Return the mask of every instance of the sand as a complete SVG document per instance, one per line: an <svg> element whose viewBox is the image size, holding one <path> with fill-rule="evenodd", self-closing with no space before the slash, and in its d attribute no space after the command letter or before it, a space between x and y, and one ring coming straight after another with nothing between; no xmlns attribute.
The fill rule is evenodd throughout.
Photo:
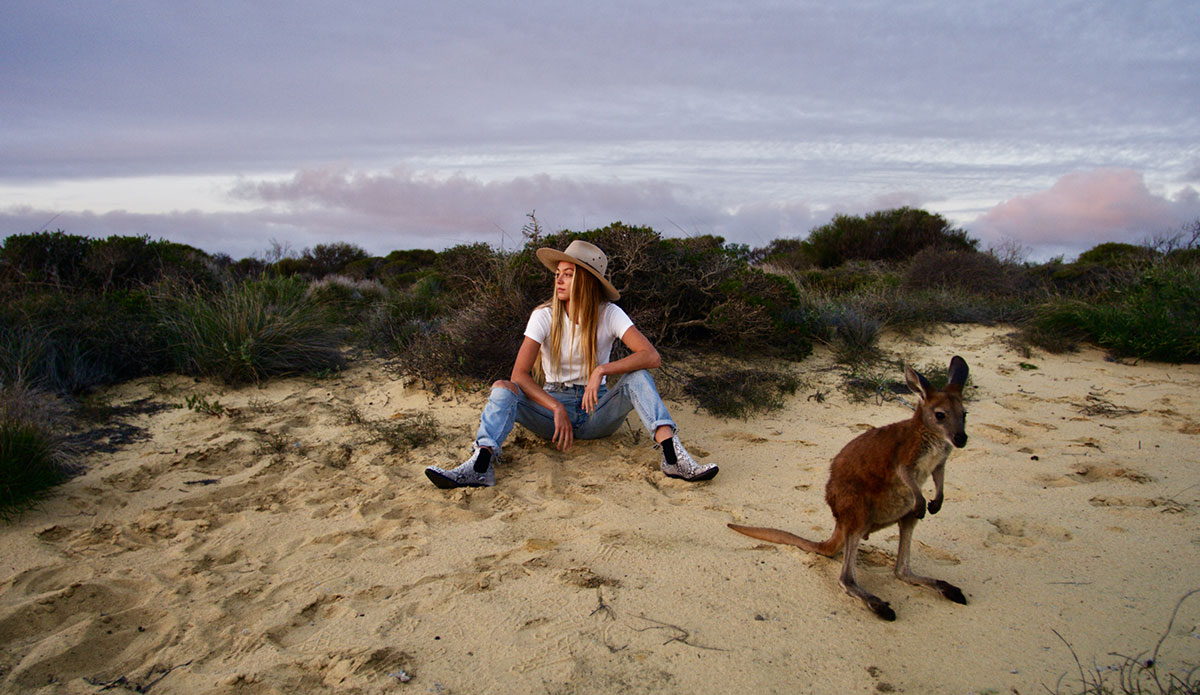
<svg viewBox="0 0 1200 695"><path fill-rule="evenodd" d="M722 467L716 480L696 485L664 477L634 415L620 434L561 453L519 429L511 437L493 489L442 491L426 482L425 465L453 466L466 456L486 393L426 391L390 376L381 362L359 362L339 376L294 378L238 389L178 376L140 379L105 392L111 406L129 406L122 446L88 457L86 470L48 500L0 530L0 691L7 693L88 693L139 689L169 693L1035 693L1077 679L1071 648L1089 668L1155 648L1182 594L1200 586L1200 366L1111 362L1095 349L1067 355L1023 354L1005 342L1005 329L957 326L922 337L889 338L886 348L920 367L960 354L970 363L968 444L948 461L945 507L916 527L912 567L962 587L970 604L958 605L892 577L897 534L890 528L864 542L859 580L897 609L894 624L877 619L836 585L840 561L756 541L726 529L727 522L774 526L814 538L826 538L833 524L823 498L828 461L857 432L910 416L900 401L854 403L837 387L842 378L822 352L795 367L806 383L781 411L743 421L715 418L684 402L668 402L694 455ZM1159 656L1164 664L1200 661L1200 595L1184 603ZM438 422L439 441L404 453L377 436L381 426L415 421L424 413ZM189 399L220 405L220 415L183 407Z"/></svg>

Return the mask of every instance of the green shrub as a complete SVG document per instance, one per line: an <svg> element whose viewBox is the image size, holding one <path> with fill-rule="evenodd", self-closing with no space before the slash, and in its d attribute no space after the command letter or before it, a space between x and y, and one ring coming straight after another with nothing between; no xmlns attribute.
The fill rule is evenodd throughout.
<svg viewBox="0 0 1200 695"><path fill-rule="evenodd" d="M1109 292L1104 301L1096 302L1061 300L1044 305L1024 329L1029 341L1052 352L1072 349L1080 342L1089 341L1121 357L1135 357L1167 362L1200 362L1200 301L1200 268L1159 265L1148 269L1129 285Z"/></svg>
<svg viewBox="0 0 1200 695"><path fill-rule="evenodd" d="M58 232L9 236L0 252L0 267L5 269L4 276L22 281L54 286L58 289L91 290L103 293L112 290L137 290L164 279L211 286L215 279L210 256L197 248L163 240L153 241L147 236L111 236L101 241Z"/></svg>
<svg viewBox="0 0 1200 695"><path fill-rule="evenodd" d="M12 280L36 283L45 283L60 286L74 286L80 281L83 263L93 242L85 237L67 234L61 230L54 232L44 232L8 236L0 250L0 266Z"/></svg>
<svg viewBox="0 0 1200 695"><path fill-rule="evenodd" d="M863 292L886 291L893 293L900 288L903 280L897 273L876 263L861 261L851 261L834 268L824 269L811 269L788 275L798 287L818 294L833 295Z"/></svg>
<svg viewBox="0 0 1200 695"><path fill-rule="evenodd" d="M864 216L837 215L831 223L812 230L805 242L808 251L818 266L824 268L835 267L851 260L899 262L909 259L921 250L931 247L968 251L976 250L979 241L968 238L966 231L952 227L943 216L916 209L904 207L874 213Z"/></svg>
<svg viewBox="0 0 1200 695"><path fill-rule="evenodd" d="M438 324L438 318L447 312L447 293L442 280L434 275L429 275L416 282L406 289L389 292L364 315L359 335L360 342L378 354L393 355L407 352L415 339L420 335L434 332Z"/></svg>
<svg viewBox="0 0 1200 695"><path fill-rule="evenodd" d="M1098 245L1080 254L1075 263L1082 265L1098 265L1108 267L1143 266L1154 260L1159 255L1148 247L1116 242L1106 242Z"/></svg>
<svg viewBox="0 0 1200 695"><path fill-rule="evenodd" d="M322 305L307 298L308 283L304 279L284 277L252 281L226 286L212 294L184 294L169 300L162 318L176 368L185 373L216 377L232 384L258 382L271 376L301 373L325 369L340 369L344 363L339 349L340 338L335 328L327 323Z"/></svg>
<svg viewBox="0 0 1200 695"><path fill-rule="evenodd" d="M113 236L93 243L83 264L85 271L85 287L103 292L114 290L136 290L164 279L188 285L214 285L215 278L208 264L211 259L206 253L190 246L161 240L151 242L149 237Z"/></svg>
<svg viewBox="0 0 1200 695"><path fill-rule="evenodd" d="M511 266L515 258L497 258L497 269L486 275L470 279L477 287L468 301L455 301L453 292L447 292L447 300L455 303L448 316L434 320L426 320L412 313L389 325L394 331L398 324L411 338L396 357L402 372L435 382L448 378L464 377L484 383L511 376L512 363L523 340L522 332L530 312L537 302L519 287L512 273L502 269Z"/></svg>
<svg viewBox="0 0 1200 695"><path fill-rule="evenodd" d="M329 244L319 244L312 248L304 250L303 257L310 262L310 271L315 278L321 278L331 274L343 274L349 265L365 261L370 258L369 254L358 246L344 242L336 242Z"/></svg>
<svg viewBox="0 0 1200 695"><path fill-rule="evenodd" d="M936 247L928 247L915 254L910 261L904 275L904 288L909 289L952 289L976 295L990 295L1013 294L1014 288L1003 265L994 256L984 253Z"/></svg>
<svg viewBox="0 0 1200 695"><path fill-rule="evenodd" d="M799 239L789 238L772 240L766 247L754 250L751 255L750 262L765 268L772 268L779 272L791 272L807 270L813 267L815 263L810 246Z"/></svg>
<svg viewBox="0 0 1200 695"><path fill-rule="evenodd" d="M28 293L10 299L0 307L0 374L11 383L22 372L25 382L59 392L76 392L100 385L159 371L167 366L164 337L157 328L155 304L147 290L118 290L104 294L64 289Z"/></svg>

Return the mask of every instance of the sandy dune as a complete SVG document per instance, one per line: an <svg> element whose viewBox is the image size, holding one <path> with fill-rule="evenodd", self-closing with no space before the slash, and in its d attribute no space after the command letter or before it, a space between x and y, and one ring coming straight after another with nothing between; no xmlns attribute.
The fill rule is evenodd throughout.
<svg viewBox="0 0 1200 695"><path fill-rule="evenodd" d="M670 404L692 453L722 466L719 478L699 486L665 478L635 417L620 435L561 454L521 431L509 443L496 488L446 492L429 485L421 470L465 457L485 394L431 394L391 378L379 363L360 363L334 379L299 378L235 390L179 377L142 379L110 390L110 404L130 407L124 446L89 458L89 470L0 532L0 691L7 693L91 693L149 686L152 693L856 693L1036 693L1075 669L1063 636L1087 665L1154 648L1183 592L1200 587L1200 366L1113 363L1093 349L1069 356L1021 355L1005 344L1003 329L953 326L925 340L893 340L887 347L920 367L961 353L970 365L968 445L949 459L945 508L917 526L913 567L963 587L970 604L962 607L891 577L897 533L885 530L864 543L862 582L897 609L897 622L881 622L836 586L839 562L756 541L726 529L727 522L775 526L822 539L833 527L822 493L829 457L860 430L909 416L903 403L849 403L825 355L798 365L807 383L782 411L745 421L715 419L682 402ZM1200 662L1200 596L1184 604L1160 656L1166 662ZM435 418L444 437L433 445L400 454L374 433L422 413ZM221 416L179 407L191 395L221 404Z"/></svg>

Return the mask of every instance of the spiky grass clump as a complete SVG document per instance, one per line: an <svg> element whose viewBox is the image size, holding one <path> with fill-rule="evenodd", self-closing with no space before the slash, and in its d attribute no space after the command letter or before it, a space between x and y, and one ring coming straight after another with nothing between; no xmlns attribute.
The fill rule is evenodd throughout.
<svg viewBox="0 0 1200 695"><path fill-rule="evenodd" d="M170 302L171 312L163 316L162 323L168 333L177 366L182 372L220 378L230 384L257 382L273 376L342 368L343 362L337 330L323 317L323 306L306 296L308 283L298 278L271 278L227 286L212 295L183 295Z"/></svg>
<svg viewBox="0 0 1200 695"><path fill-rule="evenodd" d="M6 521L46 496L53 488L67 479L73 470L65 444L50 425L51 415L42 395L22 387L9 387L0 392L0 518Z"/></svg>

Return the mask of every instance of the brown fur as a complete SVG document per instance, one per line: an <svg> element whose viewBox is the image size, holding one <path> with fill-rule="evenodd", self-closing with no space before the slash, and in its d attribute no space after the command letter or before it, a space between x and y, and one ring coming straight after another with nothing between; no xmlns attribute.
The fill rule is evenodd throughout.
<svg viewBox="0 0 1200 695"><path fill-rule="evenodd" d="M866 431L848 443L832 460L825 496L835 519L835 528L830 538L818 543L777 529L729 524L730 529L761 540L797 546L805 550L831 557L844 550L843 565L839 581L848 594L860 599L881 618L894 621L895 614L888 603L861 588L855 576L858 543L880 529L899 523L900 540L895 569L896 577L911 584L931 587L953 602L967 603L960 589L946 582L913 574L909 567L912 532L917 520L939 511L943 502L944 465L953 447L964 447L967 441L961 391L969 373L964 359L955 356L949 364L950 382L944 390L933 389L925 378L910 367L905 370L907 385L921 398L910 419ZM935 497L927 502L919 488L931 476L935 484Z"/></svg>

